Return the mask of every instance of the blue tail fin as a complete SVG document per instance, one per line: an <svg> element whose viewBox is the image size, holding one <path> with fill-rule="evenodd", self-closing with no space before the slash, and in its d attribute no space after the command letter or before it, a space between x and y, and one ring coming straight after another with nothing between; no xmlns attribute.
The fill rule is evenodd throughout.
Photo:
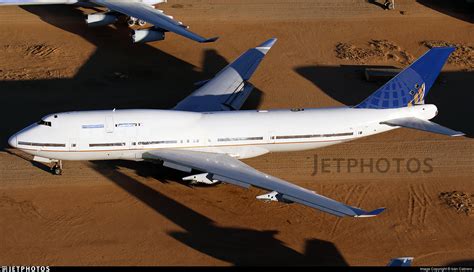
<svg viewBox="0 0 474 272"><path fill-rule="evenodd" d="M449 56L455 49L454 47L439 47L431 49L412 64L397 75L376 91L362 102L355 108L373 108L377 109L396 108L411 106L417 104L423 104L425 98Z"/></svg>

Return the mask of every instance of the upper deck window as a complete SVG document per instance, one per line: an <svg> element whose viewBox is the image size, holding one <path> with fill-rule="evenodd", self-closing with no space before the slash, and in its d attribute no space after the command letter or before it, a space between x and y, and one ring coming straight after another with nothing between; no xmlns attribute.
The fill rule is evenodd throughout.
<svg viewBox="0 0 474 272"><path fill-rule="evenodd" d="M39 125L43 125L51 127L51 123L52 122L48 121L41 120L36 123Z"/></svg>
<svg viewBox="0 0 474 272"><path fill-rule="evenodd" d="M132 127L139 126L139 123L118 123L120 124L115 124L116 127Z"/></svg>
<svg viewBox="0 0 474 272"><path fill-rule="evenodd" d="M82 125L82 128L85 129L93 129L100 128L104 128L104 124L88 124L86 125Z"/></svg>

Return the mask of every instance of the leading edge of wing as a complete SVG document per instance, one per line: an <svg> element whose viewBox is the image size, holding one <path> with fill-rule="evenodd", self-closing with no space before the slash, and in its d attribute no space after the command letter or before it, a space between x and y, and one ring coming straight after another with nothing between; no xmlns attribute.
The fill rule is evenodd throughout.
<svg viewBox="0 0 474 272"><path fill-rule="evenodd" d="M347 216L354 217L373 217L383 212L386 208L379 208L371 211L367 211L341 203L335 200L326 197L304 188L275 177L266 174L251 167L237 159L225 154L186 150L168 149L149 151L143 155L145 159L161 160L172 164L165 165L172 168L174 164L179 168L185 167L209 173L213 176L219 177L219 180L243 187L253 186L259 188L280 193L285 200L301 204L341 217Z"/></svg>

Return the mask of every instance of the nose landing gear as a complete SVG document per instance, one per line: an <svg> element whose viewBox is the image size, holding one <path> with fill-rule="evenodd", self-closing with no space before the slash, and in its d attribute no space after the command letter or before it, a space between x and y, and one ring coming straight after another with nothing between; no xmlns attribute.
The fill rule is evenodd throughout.
<svg viewBox="0 0 474 272"><path fill-rule="evenodd" d="M62 162L60 159L58 162L57 160L51 168L51 172L55 175L62 175Z"/></svg>

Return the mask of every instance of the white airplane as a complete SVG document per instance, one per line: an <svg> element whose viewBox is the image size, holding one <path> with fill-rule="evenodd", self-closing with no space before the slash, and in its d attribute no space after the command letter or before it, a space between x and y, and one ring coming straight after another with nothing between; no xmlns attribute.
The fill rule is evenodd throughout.
<svg viewBox="0 0 474 272"><path fill-rule="evenodd" d="M120 15L124 14L128 16L127 22L130 27L135 25L144 26L148 22L154 25L153 28L133 30L132 40L136 43L141 42L148 42L164 40L165 36L165 32L172 32L190 39L202 43L212 42L216 41L219 37L209 38L204 38L188 30L188 26L184 26L182 22L174 20L172 16L167 15L161 10L155 9L154 5L161 3L167 2L167 0L0 0L0 5L34 5L57 4L73 4L88 7L106 7L109 11L91 14L87 15L86 22L89 26L102 26L115 23Z"/></svg>
<svg viewBox="0 0 474 272"><path fill-rule="evenodd" d="M437 115L437 106L423 104L424 99L453 48L433 48L360 104L354 107L274 110L239 110L252 90L252 85L248 81L263 58L277 40L270 39L257 47L250 49L208 81L201 82L201 87L170 110L158 110L146 109L89 111L57 113L49 115L12 136L9 140L10 145L33 155L35 161L54 163L53 172L61 175L62 160L145 160L163 162L164 166L191 173L193 169L196 173L182 178L197 183L213 184L219 181L247 188L252 185L270 192L256 198L267 201L296 202L338 216L366 217L375 216L385 209L381 208L368 212L358 208L343 204L283 180L258 171L238 160L259 156L267 153L313 149L350 141L402 127L406 127L454 136L463 134L428 121Z"/></svg>

